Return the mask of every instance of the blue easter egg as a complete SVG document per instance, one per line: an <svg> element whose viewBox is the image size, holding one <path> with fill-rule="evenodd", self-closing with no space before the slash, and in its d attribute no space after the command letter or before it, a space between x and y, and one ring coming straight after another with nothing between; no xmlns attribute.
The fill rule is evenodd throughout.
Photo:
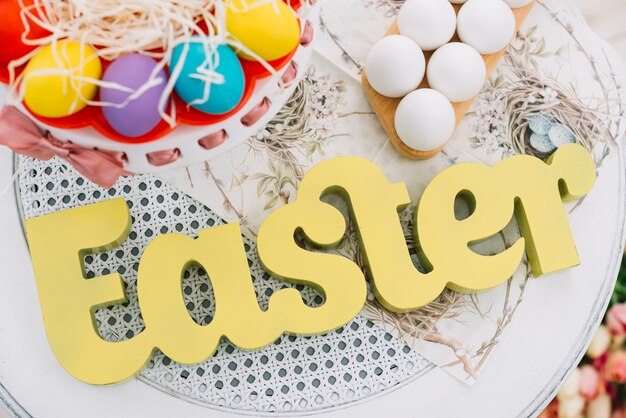
<svg viewBox="0 0 626 418"><path fill-rule="evenodd" d="M551 127L553 126L554 122L550 117L541 114L537 114L532 117L529 121L529 127L535 134L542 135L547 135Z"/></svg>
<svg viewBox="0 0 626 418"><path fill-rule="evenodd" d="M533 133L530 138L530 144L536 151L547 154L552 152L556 150L556 146L551 142L547 135L541 135Z"/></svg>
<svg viewBox="0 0 626 418"><path fill-rule="evenodd" d="M551 142L557 147L567 144L576 142L576 137L574 133L567 127L561 124L556 124L550 128L548 136Z"/></svg>
<svg viewBox="0 0 626 418"><path fill-rule="evenodd" d="M228 113L238 106L243 97L245 85L244 72L238 57L228 45L220 45L216 48L210 46L208 57L204 46L198 37L194 38L189 43L176 46L173 52L171 63L170 72L173 73L180 60L184 59L181 72L175 84L175 90L182 100L199 110L206 113L218 115ZM211 62L217 64L213 70L214 74L206 74ZM210 86L208 99L203 102L206 86ZM185 45L189 47L187 54L183 57Z"/></svg>

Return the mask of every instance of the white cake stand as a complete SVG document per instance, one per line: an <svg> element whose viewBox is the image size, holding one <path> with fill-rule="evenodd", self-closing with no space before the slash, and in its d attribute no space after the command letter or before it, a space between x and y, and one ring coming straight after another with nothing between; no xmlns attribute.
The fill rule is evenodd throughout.
<svg viewBox="0 0 626 418"><path fill-rule="evenodd" d="M292 60L274 75L258 81L250 98L244 106L227 120L215 124L200 126L181 124L165 137L148 143L132 144L116 142L105 137L91 126L77 129L62 129L46 125L35 119L22 104L17 107L43 129L49 130L54 137L60 140L72 142L88 148L95 148L125 152L128 161L125 166L126 170L135 173L147 173L163 171L183 167L206 160L217 154L224 152L239 144L264 127L283 106L295 89L299 81L304 75L314 49L313 45L319 30L319 5L307 3L299 9L302 31L313 36L313 41L300 43ZM150 154L175 150L179 157L174 161L164 165L156 165L150 162ZM223 131L227 139L218 146L207 149L199 142L206 137ZM252 123L246 123L244 118L256 107L264 103L268 106L264 114ZM296 78L291 77L287 86L281 80L286 72L294 69L297 71ZM7 86L0 83L0 90L6 91Z"/></svg>

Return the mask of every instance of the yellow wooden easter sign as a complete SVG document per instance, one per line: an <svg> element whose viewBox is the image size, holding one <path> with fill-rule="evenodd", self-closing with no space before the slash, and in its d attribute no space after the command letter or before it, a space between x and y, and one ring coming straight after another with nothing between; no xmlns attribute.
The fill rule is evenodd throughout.
<svg viewBox="0 0 626 418"><path fill-rule="evenodd" d="M343 325L359 313L366 299L366 281L360 267L340 255L308 251L297 244L294 235L300 231L316 247L333 248L344 238L347 223L339 210L320 199L330 193L342 194L350 208L351 218L357 228L369 278L378 300L390 311L407 312L428 304L447 287L462 292L478 292L500 285L514 273L526 251L534 277L579 265L579 258L561 201L579 198L589 192L595 182L595 166L591 157L579 144L563 145L547 163L529 156L516 156L503 161L493 168L471 163L458 164L440 173L426 188L415 213L415 238L419 242L421 261L430 271L423 275L412 264L397 212L411 202L404 183L390 184L381 170L371 162L357 157L339 157L322 163L312 169L301 182L297 200L273 212L263 223L258 233L258 252L264 268L279 280L311 286L323 294L325 302L317 309L305 305L297 289L284 289L272 294L267 311L261 310L255 295L238 223L202 230L196 239L178 234L163 234L148 245L141 260L137 281L139 303L145 323L145 331L124 342L107 342L100 337L95 324L94 310L126 301L122 279L117 273L86 280L83 261L85 255L109 250L120 245L130 233L131 221L125 201L117 199L28 220L26 227L47 335L52 349L62 366L73 376L90 384L111 384L130 378L142 369L157 348L178 363L197 364L213 354L223 336L242 349L258 349L275 341L283 332L309 335L327 332ZM216 313L210 325L199 326L186 311L181 283L184 270L194 261L208 271L216 299ZM496 234L506 226L515 213L523 237L502 253L490 256L478 255L468 246ZM465 220L456 219L453 203L460 194L472 202L472 213Z"/></svg>

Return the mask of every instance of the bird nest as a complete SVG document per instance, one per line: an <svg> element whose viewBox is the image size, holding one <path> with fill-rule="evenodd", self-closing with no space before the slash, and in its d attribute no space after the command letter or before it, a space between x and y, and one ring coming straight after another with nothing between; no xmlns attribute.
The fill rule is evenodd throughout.
<svg viewBox="0 0 626 418"><path fill-rule="evenodd" d="M506 112L509 116L508 128L511 135L512 146L516 153L533 155L546 160L552 152L542 152L534 148L530 141L531 131L529 124L534 115L542 115L569 128L578 143L591 152L597 143L607 142L611 140L606 124L595 112L589 109L578 100L575 94L567 91L560 85L547 81L543 81L529 71L517 67L518 82L505 93ZM550 91L551 97L547 99L528 100L540 96L537 92Z"/></svg>

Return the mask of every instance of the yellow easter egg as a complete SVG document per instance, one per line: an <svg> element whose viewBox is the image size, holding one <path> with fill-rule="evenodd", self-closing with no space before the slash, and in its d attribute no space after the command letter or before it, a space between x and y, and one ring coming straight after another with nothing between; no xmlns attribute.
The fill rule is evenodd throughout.
<svg viewBox="0 0 626 418"><path fill-rule="evenodd" d="M97 93L97 86L89 81L89 79L100 79L102 75L102 68L100 60L92 47L73 41L64 40L43 48L30 60L24 71L24 100L30 111L39 116L51 118L59 118L69 116L83 109L88 104L84 101L93 99Z"/></svg>
<svg viewBox="0 0 626 418"><path fill-rule="evenodd" d="M284 57L296 48L299 42L300 30L298 19L293 10L281 0L230 0L227 5L226 12L226 30L247 48L264 60L271 61ZM239 50L238 55L247 60L253 60L251 56L243 51Z"/></svg>

